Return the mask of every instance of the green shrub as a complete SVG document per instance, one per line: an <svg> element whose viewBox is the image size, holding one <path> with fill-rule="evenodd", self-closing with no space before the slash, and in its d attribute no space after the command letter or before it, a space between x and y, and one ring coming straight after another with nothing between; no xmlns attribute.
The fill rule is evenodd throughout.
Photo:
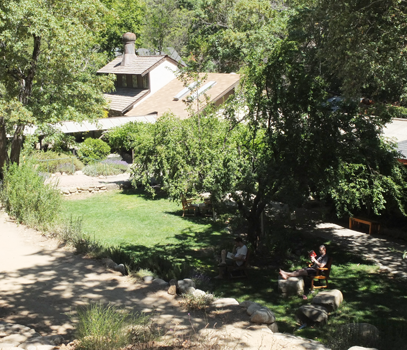
<svg viewBox="0 0 407 350"><path fill-rule="evenodd" d="M78 150L78 155L81 160L86 164L93 160L100 160L106 158L110 151L110 147L107 143L102 140L98 139L87 138L80 146Z"/></svg>
<svg viewBox="0 0 407 350"><path fill-rule="evenodd" d="M121 126L113 128L106 132L105 135L112 150L119 152L125 151L129 151L133 148L133 144L135 140L142 138L150 138L153 133L152 130L154 128L153 124L141 122L130 122Z"/></svg>
<svg viewBox="0 0 407 350"><path fill-rule="evenodd" d="M55 184L44 184L44 178L40 176L37 169L30 163L23 163L20 166L13 162L8 168L4 166L4 177L2 186L0 192L0 200L6 211L10 215L16 218L17 221L42 230L47 230L54 223L57 218L61 202L61 196Z"/></svg>
<svg viewBox="0 0 407 350"><path fill-rule="evenodd" d="M70 174L83 169L84 165L78 158L72 155L68 155L54 152L50 151L45 152L41 151L39 152L31 152L30 157L37 165L37 167L40 172L48 173L63 172Z"/></svg>
<svg viewBox="0 0 407 350"><path fill-rule="evenodd" d="M115 350L138 341L149 341L153 334L148 326L150 319L142 314L137 317L130 315L127 311L119 309L111 305L104 305L99 303L95 303L83 308L77 308L78 323L76 329L76 336L78 340L77 350Z"/></svg>

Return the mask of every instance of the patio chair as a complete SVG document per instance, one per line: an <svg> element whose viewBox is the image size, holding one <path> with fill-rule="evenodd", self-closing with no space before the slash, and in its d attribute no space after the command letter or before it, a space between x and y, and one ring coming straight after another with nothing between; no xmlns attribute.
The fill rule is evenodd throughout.
<svg viewBox="0 0 407 350"><path fill-rule="evenodd" d="M325 267L322 268L318 267L317 270L317 275L313 277L311 277L311 290L317 289L328 288L329 276L330 276L332 261L332 257L329 257L328 262ZM324 285L320 285L318 286L314 285L315 280L320 281L326 280Z"/></svg>
<svg viewBox="0 0 407 350"><path fill-rule="evenodd" d="M182 217L187 216L196 216L196 212L198 209L199 208L195 205L192 205L192 203L194 199L186 199L186 197L182 195L181 200L183 209L183 213Z"/></svg>
<svg viewBox="0 0 407 350"><path fill-rule="evenodd" d="M247 270L249 266L250 252L250 250L248 249L246 257L241 266L229 266L227 267L227 271L229 276L234 279L239 278L247 278L248 274Z"/></svg>

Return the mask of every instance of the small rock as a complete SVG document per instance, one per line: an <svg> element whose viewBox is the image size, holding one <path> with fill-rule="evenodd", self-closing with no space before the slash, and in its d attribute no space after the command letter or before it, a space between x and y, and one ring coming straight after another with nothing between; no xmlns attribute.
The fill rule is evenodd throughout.
<svg viewBox="0 0 407 350"><path fill-rule="evenodd" d="M207 294L203 291L199 289L195 289L192 293L193 296L196 297L201 297L206 295Z"/></svg>
<svg viewBox="0 0 407 350"><path fill-rule="evenodd" d="M119 272L123 274L121 275L126 275L126 269L124 265L123 264L119 264L115 266L114 269L114 270Z"/></svg>
<svg viewBox="0 0 407 350"><path fill-rule="evenodd" d="M357 339L366 343L366 344L373 345L379 338L379 330L374 326L368 323L352 323L341 326L337 328L337 332L342 336L344 336Z"/></svg>
<svg viewBox="0 0 407 350"><path fill-rule="evenodd" d="M274 333L278 333L278 326L276 322L273 323L268 325L268 328Z"/></svg>
<svg viewBox="0 0 407 350"><path fill-rule="evenodd" d="M320 305L324 307L330 312L335 310L339 308L340 305L343 301L343 296L340 290L336 289L332 290L331 290L318 293L313 299L312 302L313 305Z"/></svg>
<svg viewBox="0 0 407 350"><path fill-rule="evenodd" d="M168 290L168 294L172 295L176 295L177 293L176 294L177 289L176 285L170 285Z"/></svg>
<svg viewBox="0 0 407 350"><path fill-rule="evenodd" d="M247 310L248 315L250 315L250 316L258 310L262 308L263 308L263 306L257 303L253 302L248 306L246 312Z"/></svg>
<svg viewBox="0 0 407 350"><path fill-rule="evenodd" d="M378 350L375 348L369 348L358 346L354 346L348 349L349 350Z"/></svg>
<svg viewBox="0 0 407 350"><path fill-rule="evenodd" d="M232 298L220 298L214 301L213 301L212 305L216 307L221 308L231 306L239 305L239 303L236 299Z"/></svg>
<svg viewBox="0 0 407 350"><path fill-rule="evenodd" d="M112 259L108 258L104 258L103 257L102 262L107 268L115 269L117 265Z"/></svg>
<svg viewBox="0 0 407 350"><path fill-rule="evenodd" d="M144 276L143 279L144 282L147 283L152 282L154 278L153 276Z"/></svg>
<svg viewBox="0 0 407 350"><path fill-rule="evenodd" d="M278 280L278 288L283 294L288 295L303 295L304 293L304 281L302 277L289 277L289 278L285 280L280 276Z"/></svg>
<svg viewBox="0 0 407 350"><path fill-rule="evenodd" d="M161 279L160 279L157 278L152 281L152 284L154 284L160 287L165 288L169 286L169 284L165 281Z"/></svg>
<svg viewBox="0 0 407 350"><path fill-rule="evenodd" d="M309 305L304 305L299 308L296 313L296 316L298 320L299 320L301 324L306 323L310 324L315 323L321 324L322 325L327 323L328 318L328 314L327 309L323 307L318 305L311 305L307 304Z"/></svg>
<svg viewBox="0 0 407 350"><path fill-rule="evenodd" d="M243 301L245 302L241 302L239 305L245 308L247 308L252 304L254 303L251 301Z"/></svg>
<svg viewBox="0 0 407 350"><path fill-rule="evenodd" d="M193 287L189 287L186 289L186 293L184 294L195 294L193 293L197 290Z"/></svg>
<svg viewBox="0 0 407 350"><path fill-rule="evenodd" d="M272 311L270 310L266 307L262 307L254 312L251 317L250 321L254 323L263 324L271 324L275 322L275 317Z"/></svg>
<svg viewBox="0 0 407 350"><path fill-rule="evenodd" d="M178 280L178 289L180 294L184 294L188 293L188 289L192 287L195 288L195 284L193 280L189 279Z"/></svg>
<svg viewBox="0 0 407 350"><path fill-rule="evenodd" d="M0 339L0 345L1 347L5 347L4 344L10 344L10 346L17 346L20 344L28 341L28 339L32 338L32 335L30 334L22 335L24 334L12 334Z"/></svg>

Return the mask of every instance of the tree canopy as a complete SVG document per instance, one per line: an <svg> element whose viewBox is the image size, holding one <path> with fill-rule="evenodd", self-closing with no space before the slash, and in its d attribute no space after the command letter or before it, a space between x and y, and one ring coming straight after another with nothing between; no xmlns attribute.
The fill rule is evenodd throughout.
<svg viewBox="0 0 407 350"><path fill-rule="evenodd" d="M0 159L0 168L8 161L6 132L12 134L10 160L18 163L22 142L22 134L26 125L54 124L64 120L78 121L102 116L105 103L102 92L112 88L111 77L96 76L95 72L105 61L104 57L95 52L95 35L101 28L103 15L105 8L96 0L75 0L71 1L49 0L38 1L32 0L11 0L0 3Z"/></svg>
<svg viewBox="0 0 407 350"><path fill-rule="evenodd" d="M103 21L104 26L97 34L100 51L108 54L109 58L114 58L116 53L123 51L122 37L124 33L129 32L136 34L136 46L141 45L141 34L145 13L145 5L142 1L134 0L101 0L107 10L104 14Z"/></svg>

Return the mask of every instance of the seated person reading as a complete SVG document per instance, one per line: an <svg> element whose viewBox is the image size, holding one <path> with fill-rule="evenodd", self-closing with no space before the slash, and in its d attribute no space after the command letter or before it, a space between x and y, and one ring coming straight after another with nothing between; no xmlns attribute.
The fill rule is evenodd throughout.
<svg viewBox="0 0 407 350"><path fill-rule="evenodd" d="M234 241L234 246L233 253L230 252L226 254L226 250L221 250L221 261L219 265L219 274L216 278L223 278L227 269L227 266L233 267L234 266L242 266L246 258L247 252L248 251L246 245L244 245L242 238L236 237Z"/></svg>
<svg viewBox="0 0 407 350"><path fill-rule="evenodd" d="M310 257L313 264L312 267L310 267L295 271L291 272L286 272L280 269L279 274L283 277L281 278L286 279L290 277L307 276L313 277L317 275L317 268L321 268L325 266L328 262L328 258L326 248L323 244L319 248L320 255L317 259L315 256L311 255Z"/></svg>

